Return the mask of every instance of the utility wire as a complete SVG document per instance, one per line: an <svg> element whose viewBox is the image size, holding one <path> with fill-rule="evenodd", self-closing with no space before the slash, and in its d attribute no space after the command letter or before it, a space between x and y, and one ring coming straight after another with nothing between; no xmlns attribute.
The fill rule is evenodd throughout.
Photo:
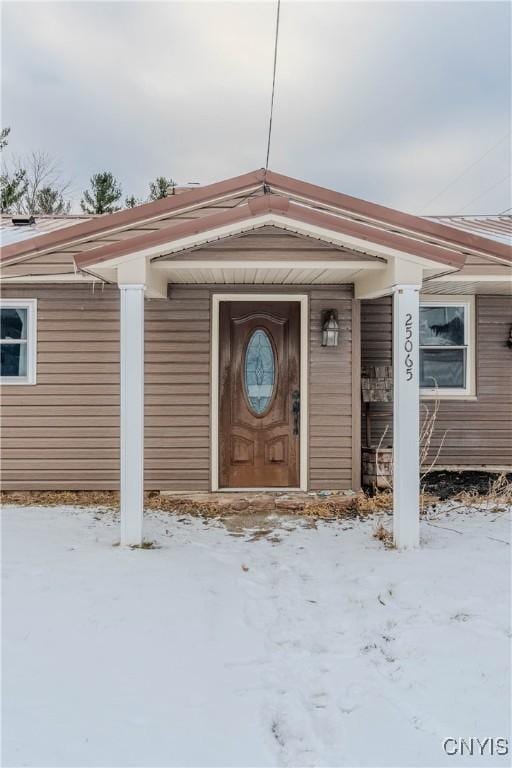
<svg viewBox="0 0 512 768"><path fill-rule="evenodd" d="M270 150L271 140L274 97L275 89L276 71L278 44L280 9L280 0L277 0L277 10L276 19L275 38L274 55L273 70L272 89L270 110L269 125L267 148L266 157L265 170L268 170Z"/></svg>
<svg viewBox="0 0 512 768"><path fill-rule="evenodd" d="M510 136L511 132L510 130L503 136L491 147L482 155L470 165L466 168L437 194L426 202L419 212L420 215L429 205L440 197L467 173L504 141Z"/></svg>
<svg viewBox="0 0 512 768"><path fill-rule="evenodd" d="M459 210L459 214L466 210L472 204L483 197L488 193L500 185L504 182L511 178L512 174L510 172L508 175L501 179L490 187L485 190L481 193L471 199L463 208Z"/></svg>

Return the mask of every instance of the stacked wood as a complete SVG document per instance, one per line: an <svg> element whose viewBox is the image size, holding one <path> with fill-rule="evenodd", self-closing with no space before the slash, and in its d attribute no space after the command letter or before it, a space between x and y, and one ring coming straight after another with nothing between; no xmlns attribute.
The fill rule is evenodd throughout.
<svg viewBox="0 0 512 768"><path fill-rule="evenodd" d="M362 449L362 481L363 487L369 487L380 490L388 489L392 487L393 464L393 453L392 448L386 448L366 447Z"/></svg>
<svg viewBox="0 0 512 768"><path fill-rule="evenodd" d="M379 402L392 402L393 396L393 375L392 366L382 365L384 366L366 366L362 368L361 382L362 384L362 399L364 403Z"/></svg>

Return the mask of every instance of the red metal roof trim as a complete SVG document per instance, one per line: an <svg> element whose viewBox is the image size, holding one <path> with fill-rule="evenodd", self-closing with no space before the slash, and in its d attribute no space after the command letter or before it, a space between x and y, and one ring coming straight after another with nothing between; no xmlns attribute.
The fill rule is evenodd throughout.
<svg viewBox="0 0 512 768"><path fill-rule="evenodd" d="M105 215L74 226L1 248L0 259L4 261L30 253L36 255L51 248L61 246L115 229L122 228L167 214L178 213L180 210L206 203L219 197L235 194L255 185L263 184L264 170L260 170L201 187L180 195L168 197L132 208Z"/></svg>
<svg viewBox="0 0 512 768"><path fill-rule="evenodd" d="M479 235L469 233L453 227L357 198L289 177L269 170L266 174L266 182L269 186L286 193L312 201L331 206L358 216L371 218L383 224L390 224L422 235L438 238L460 246L481 251L512 261L512 248Z"/></svg>
<svg viewBox="0 0 512 768"><path fill-rule="evenodd" d="M259 198L255 198L236 208L178 224L171 229L146 234L89 251L75 257L75 262L78 268L84 268L150 248L171 243L182 238L204 233L226 225L241 223L266 213L274 213L290 219L361 239L369 243L374 243L455 267L462 267L466 261L463 254L418 240L357 222L341 219L331 214L311 209L275 195L267 195Z"/></svg>
<svg viewBox="0 0 512 768"><path fill-rule="evenodd" d="M375 234L379 225L396 227L407 231L402 233L387 232L400 237L431 237L444 242L431 246L440 250L452 243L455 248L474 250L512 262L512 249L506 245L452 227L356 198L273 172L261 169L256 171L193 190L183 195L169 197L131 209L121 211L61 230L3 248L0 256L4 261L28 254L34 255L114 230L120 229L169 214L176 213L191 206L196 207L218 198L239 193L252 187L266 184L277 191L338 209L339 212L373 220L375 222L349 222L354 225L365 226ZM154 234L142 235L149 240ZM93 250L102 253L103 246Z"/></svg>

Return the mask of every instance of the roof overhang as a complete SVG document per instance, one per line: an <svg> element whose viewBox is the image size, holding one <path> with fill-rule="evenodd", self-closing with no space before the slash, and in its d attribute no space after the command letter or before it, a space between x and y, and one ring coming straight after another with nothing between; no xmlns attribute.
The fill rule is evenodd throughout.
<svg viewBox="0 0 512 768"><path fill-rule="evenodd" d="M365 224L303 206L276 195L265 195L229 210L177 224L171 230L159 231L111 244L76 256L75 263L79 269L110 268L118 266L123 260L133 257L143 257L151 260L160 259L194 247L270 225L292 232L383 259L400 257L420 263L427 268L441 265L458 269L464 265L465 257L459 251L441 247Z"/></svg>

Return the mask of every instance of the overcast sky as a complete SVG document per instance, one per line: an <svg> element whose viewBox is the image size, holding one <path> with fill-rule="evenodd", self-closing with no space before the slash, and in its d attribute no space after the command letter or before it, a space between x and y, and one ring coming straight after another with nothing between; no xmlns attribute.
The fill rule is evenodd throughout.
<svg viewBox="0 0 512 768"><path fill-rule="evenodd" d="M507 2L317 2L282 2L273 133L270 162L271 169L363 198L417 213L498 213L512 205L510 193L511 67L511 5ZM109 169L122 181L123 193L145 198L149 180L161 173L183 182L207 183L264 166L271 86L276 2L189 2L6 2L2 3L2 124L11 126L10 152L21 154L32 149L44 149L59 160L65 175L71 178L75 209L92 173ZM426 208L425 204L492 147L488 155Z"/></svg>

